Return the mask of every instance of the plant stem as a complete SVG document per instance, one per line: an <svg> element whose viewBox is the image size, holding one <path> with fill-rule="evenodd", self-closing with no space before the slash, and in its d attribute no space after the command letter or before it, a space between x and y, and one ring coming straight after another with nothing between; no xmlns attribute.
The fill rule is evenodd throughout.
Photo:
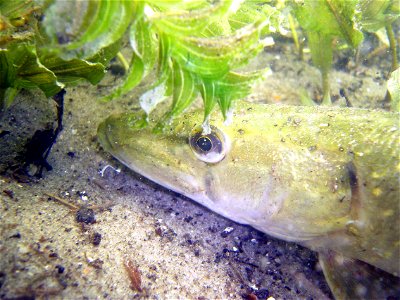
<svg viewBox="0 0 400 300"><path fill-rule="evenodd" d="M329 76L329 72L325 70L321 70L322 80L323 95L323 99L321 103L323 105L331 105L330 89Z"/></svg>
<svg viewBox="0 0 400 300"><path fill-rule="evenodd" d="M129 71L129 65L125 58L120 51L119 53L118 51L117 56L118 59L127 73L128 69Z"/></svg>
<svg viewBox="0 0 400 300"><path fill-rule="evenodd" d="M385 27L389 41L390 49L390 51L392 55L392 61L391 72L395 71L398 67L397 52L396 46L396 42L392 26L393 25L389 24L385 26Z"/></svg>
<svg viewBox="0 0 400 300"><path fill-rule="evenodd" d="M300 47L299 41L297 33L294 22L292 15L289 12L288 17L289 25L291 30L292 36L297 50L299 54L300 57L301 55L300 49L301 51L302 49Z"/></svg>
<svg viewBox="0 0 400 300"><path fill-rule="evenodd" d="M322 78L323 100L321 104L326 105L331 105L330 93L329 74L333 58L332 47L332 37L318 32L308 32L308 41L310 49L313 62L315 66L319 68Z"/></svg>

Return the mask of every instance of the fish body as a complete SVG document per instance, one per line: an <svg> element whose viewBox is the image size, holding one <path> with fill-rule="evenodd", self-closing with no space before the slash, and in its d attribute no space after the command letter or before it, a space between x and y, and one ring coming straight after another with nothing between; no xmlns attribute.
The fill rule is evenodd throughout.
<svg viewBox="0 0 400 300"><path fill-rule="evenodd" d="M202 125L203 111L196 111L181 115L166 126L161 134L152 134L152 125L143 128L143 118L136 113L111 116L99 126L98 135L100 142L104 148L128 167L161 185L184 195L218 213L239 223L246 224L277 238L296 242L320 253L325 260L322 264L333 291L340 298L353 297L352 292L340 290L334 284L341 281L329 271L332 264L338 267L330 252L355 262L359 260L397 276L400 274L400 264L399 117L398 113L351 108L282 106L250 103L238 101L232 122L227 125L217 111L210 116L211 133L203 130Z"/></svg>

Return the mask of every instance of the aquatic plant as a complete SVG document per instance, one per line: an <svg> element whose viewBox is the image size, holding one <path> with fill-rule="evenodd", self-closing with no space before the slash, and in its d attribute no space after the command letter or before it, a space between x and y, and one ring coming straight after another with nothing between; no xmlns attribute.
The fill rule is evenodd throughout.
<svg viewBox="0 0 400 300"><path fill-rule="evenodd" d="M48 96L54 95L64 87L75 84L84 79L95 85L103 78L109 61L114 57L118 57L126 68L126 75L121 84L102 99L106 101L125 95L140 83L146 83L146 92L139 98L142 107L148 115L156 105L168 97L172 97L172 106L161 121L161 125L187 108L200 93L203 100L205 121L217 103L226 119L233 101L248 94L254 81L262 76L262 70L248 73L237 72L238 68L245 65L262 50L268 35L281 29L284 24L289 23L293 26L294 21L286 9L289 7L307 36L313 62L322 71L323 104L330 103L328 74L331 67L336 41L343 42L355 49L363 39L363 31L376 32L385 27L391 42L394 70L397 63L395 41L391 27L392 22L398 18L399 4L392 0L308 0L288 1L288 7L283 0L267 3L261 0L245 1L228 0L211 2L206 0L180 1L132 1L114 0L92 1L28 0L0 1L0 108L7 108L21 89L39 88ZM129 41L131 57L128 63L120 52L124 49L125 41Z"/></svg>
<svg viewBox="0 0 400 300"><path fill-rule="evenodd" d="M85 79L94 84L98 83L104 76L106 63L117 54L118 48L105 48L100 52L84 59L79 58L64 59L55 53L51 53L45 50L48 44L48 38L41 33L39 19L43 7L32 1L20 0L11 1L0 0L0 106L0 110L10 106L14 98L21 89L40 88L47 97L54 95L67 85L75 84L81 79Z"/></svg>
<svg viewBox="0 0 400 300"><path fill-rule="evenodd" d="M121 41L128 36L132 51L128 72L122 84L102 99L106 101L123 96L144 80L150 78L147 92L141 98L142 107L148 113L167 96L172 96L172 107L163 120L167 120L187 108L200 92L204 101L205 119L217 102L226 118L233 100L247 95L254 80L261 76L263 72L239 73L232 70L244 65L264 48L259 35L268 33L270 28L278 28L280 13L275 9L258 1L252 1L242 4L237 1L221 1L211 4L207 1L114 1L109 0L80 2L70 1L29 1L19 0L11 4L3 0L0 2L2 25L1 29L2 39L1 52L2 68L0 76L1 100L2 107L9 106L17 92L22 88L40 87L47 96L54 94L66 85L72 84L83 77L94 85L103 77L105 68L109 60L122 48ZM22 16L27 16L26 21L21 26L12 24L16 20L20 20ZM43 10L44 21L39 22L37 15L39 10Z"/></svg>
<svg viewBox="0 0 400 300"><path fill-rule="evenodd" d="M313 63L319 68L322 76L322 81L323 97L322 104L330 104L331 102L329 87L329 73L333 59L333 50L338 48L345 43L355 50L363 40L363 32L371 32L375 33L384 28L386 29L392 55L392 72L397 68L397 62L396 43L393 34L392 23L399 17L400 9L399 1L389 0L309 0L291 2L297 20L305 32L308 39L308 45L310 49Z"/></svg>
<svg viewBox="0 0 400 300"><path fill-rule="evenodd" d="M263 72L239 73L233 70L244 65L264 48L260 37L271 31L272 27L279 28L280 12L260 1L251 1L245 2L228 0L211 3L207 1L109 1L81 3L57 1L47 10L44 25L53 41L52 48L65 58L78 57L83 58L92 55L106 46L117 42L127 32L132 51L128 72L122 84L102 100L108 101L126 94L141 82L147 82L147 92L140 97L141 107L148 113L166 97L172 96L172 107L162 120L166 121L180 113L189 106L200 92L204 103L205 119L217 103L226 118L233 99L241 98L249 93L252 84ZM75 17L71 17L70 11L75 11L82 16L78 22ZM59 43L60 38L64 43Z"/></svg>
<svg viewBox="0 0 400 300"><path fill-rule="evenodd" d="M386 33L388 42L390 48L392 59L391 71L397 70L398 66L398 58L396 41L394 35L392 25L395 21L399 19L400 15L400 2L393 0L365 0L360 2L360 9L362 13L361 24L363 30L369 32L377 34L378 37L384 35L382 31L383 29Z"/></svg>

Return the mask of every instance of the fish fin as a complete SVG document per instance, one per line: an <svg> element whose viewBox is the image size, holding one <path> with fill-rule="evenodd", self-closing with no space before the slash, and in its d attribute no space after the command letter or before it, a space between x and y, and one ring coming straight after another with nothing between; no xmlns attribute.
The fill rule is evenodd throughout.
<svg viewBox="0 0 400 300"><path fill-rule="evenodd" d="M336 299L387 299L394 296L396 300L400 290L400 278L394 276L361 261L345 257L343 255L333 251L319 252L319 259L323 272L332 292Z"/></svg>

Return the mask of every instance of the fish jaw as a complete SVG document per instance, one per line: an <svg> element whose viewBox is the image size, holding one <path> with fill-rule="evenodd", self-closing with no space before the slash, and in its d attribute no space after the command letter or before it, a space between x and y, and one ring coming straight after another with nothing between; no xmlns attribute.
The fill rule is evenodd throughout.
<svg viewBox="0 0 400 300"><path fill-rule="evenodd" d="M167 137L163 135L153 133L150 127L146 126L142 115L137 113L127 113L118 115L111 115L98 126L98 139L104 150L110 153L126 166L141 175L164 187L191 198L203 205L210 207L209 198L206 196L204 184L200 179L205 175L202 172L204 163L198 161L191 152L186 138L184 139L178 135ZM190 164L181 162L182 157L192 162Z"/></svg>

